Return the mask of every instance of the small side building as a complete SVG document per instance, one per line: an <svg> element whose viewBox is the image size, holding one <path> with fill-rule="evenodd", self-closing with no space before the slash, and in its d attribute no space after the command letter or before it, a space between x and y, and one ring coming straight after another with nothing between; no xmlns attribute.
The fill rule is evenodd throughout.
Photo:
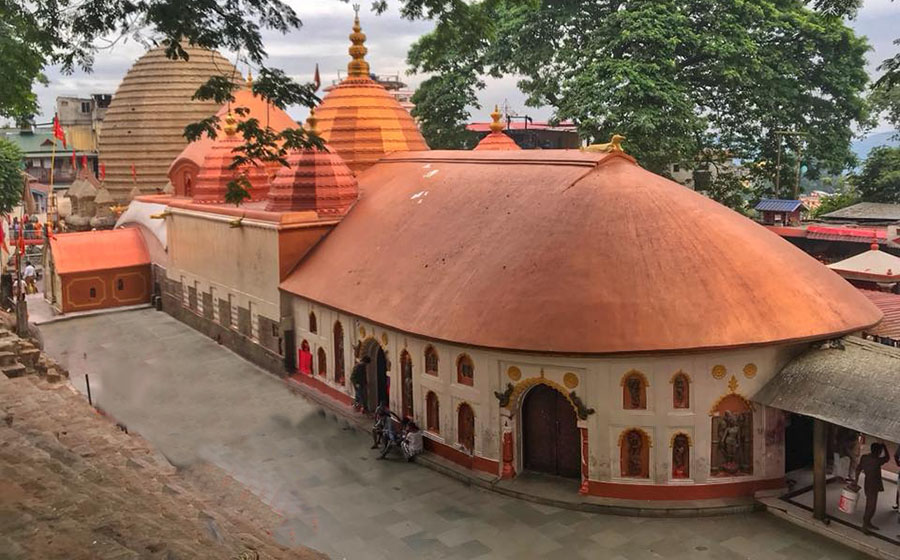
<svg viewBox="0 0 900 560"><path fill-rule="evenodd" d="M60 234L49 241L50 251L46 252L44 265L46 274L45 298L57 312L64 313L149 303L151 291L149 254L140 232L132 227L123 229Z"/></svg>
<svg viewBox="0 0 900 560"><path fill-rule="evenodd" d="M799 225L802 217L800 213L807 212L807 207L799 200L763 199L756 205L755 210L760 213L761 222L765 225Z"/></svg>

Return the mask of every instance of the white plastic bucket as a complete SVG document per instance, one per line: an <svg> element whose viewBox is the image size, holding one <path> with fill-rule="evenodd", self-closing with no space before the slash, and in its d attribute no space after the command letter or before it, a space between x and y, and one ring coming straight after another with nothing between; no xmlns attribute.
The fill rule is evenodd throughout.
<svg viewBox="0 0 900 560"><path fill-rule="evenodd" d="M855 513L859 495L859 491L850 489L846 487L842 489L838 505L838 509L845 514L851 514Z"/></svg>

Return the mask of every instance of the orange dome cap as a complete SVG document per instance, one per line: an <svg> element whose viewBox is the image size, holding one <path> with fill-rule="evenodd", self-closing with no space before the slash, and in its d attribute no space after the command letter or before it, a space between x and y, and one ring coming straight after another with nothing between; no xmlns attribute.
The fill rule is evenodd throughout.
<svg viewBox="0 0 900 560"><path fill-rule="evenodd" d="M476 150L521 150L521 147L516 144L515 141L503 132L503 125L500 121L501 114L497 105L495 105L495 110L491 113L492 121L490 125L491 132L483 138L473 149Z"/></svg>

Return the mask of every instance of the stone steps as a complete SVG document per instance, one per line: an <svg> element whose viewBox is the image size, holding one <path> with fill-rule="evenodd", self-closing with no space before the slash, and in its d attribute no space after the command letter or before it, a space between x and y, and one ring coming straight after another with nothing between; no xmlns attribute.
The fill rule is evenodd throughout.
<svg viewBox="0 0 900 560"><path fill-rule="evenodd" d="M25 366L15 361L13 364L5 366L0 367L0 369L7 378L13 378L22 377L26 375L27 371Z"/></svg>

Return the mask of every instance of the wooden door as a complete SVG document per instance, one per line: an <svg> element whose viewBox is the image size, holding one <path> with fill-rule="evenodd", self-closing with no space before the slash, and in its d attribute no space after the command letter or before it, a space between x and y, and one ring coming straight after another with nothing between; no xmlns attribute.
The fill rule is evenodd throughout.
<svg viewBox="0 0 900 560"><path fill-rule="evenodd" d="M580 441L576 418L571 405L564 395L552 388L545 385L536 385L527 395L522 409L523 459L525 469L559 476L576 477L580 476Z"/></svg>
<svg viewBox="0 0 900 560"><path fill-rule="evenodd" d="M474 450L474 439L475 435L474 430L474 412L468 404L464 403L459 407L458 414L458 443L465 449L470 452Z"/></svg>

